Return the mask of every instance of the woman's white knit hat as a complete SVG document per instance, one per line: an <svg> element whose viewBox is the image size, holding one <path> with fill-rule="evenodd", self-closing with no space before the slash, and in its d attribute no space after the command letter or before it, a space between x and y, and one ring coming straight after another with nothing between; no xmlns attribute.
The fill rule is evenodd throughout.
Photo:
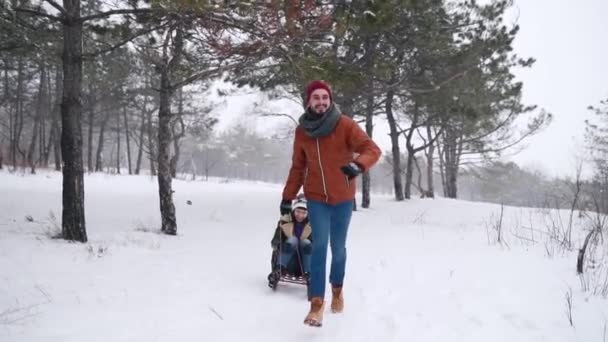
<svg viewBox="0 0 608 342"><path fill-rule="evenodd" d="M307 210L307 201L304 199L297 199L292 206L292 211L294 211L299 208L302 209Z"/></svg>

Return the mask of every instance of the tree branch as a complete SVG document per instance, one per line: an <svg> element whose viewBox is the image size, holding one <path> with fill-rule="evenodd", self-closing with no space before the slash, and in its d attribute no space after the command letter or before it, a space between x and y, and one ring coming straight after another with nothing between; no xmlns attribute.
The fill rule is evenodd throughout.
<svg viewBox="0 0 608 342"><path fill-rule="evenodd" d="M199 79L209 77L213 75L219 74L223 72L235 69L243 66L247 64L247 60L243 62L237 63L231 65L223 66L218 67L214 69L208 69L194 74L186 78L181 81L170 86L175 89L189 84Z"/></svg>
<svg viewBox="0 0 608 342"><path fill-rule="evenodd" d="M17 12L21 12L30 14L41 17L44 17L60 23L65 24L65 19L45 13L34 10L23 8L15 8L14 10Z"/></svg>
<svg viewBox="0 0 608 342"><path fill-rule="evenodd" d="M91 15L78 18L80 22L83 23L86 21L105 18L113 15L120 14L143 14L155 12L154 10L146 8L147 9L126 9L112 10Z"/></svg>
<svg viewBox="0 0 608 342"><path fill-rule="evenodd" d="M13 16L9 14L5 10L5 12L0 13L0 20L5 21L9 21L17 25L18 27L38 32L39 33L53 33L57 31L50 29L47 27L37 27L33 25L29 22L18 16ZM52 28L54 25L49 26ZM7 44L4 45L7 46Z"/></svg>
<svg viewBox="0 0 608 342"><path fill-rule="evenodd" d="M443 130L443 128L440 128L439 132L428 142L427 141L423 139L424 140L424 144L418 147L414 148L413 149L413 153L417 153L429 147L433 144L434 144L438 137L439 137Z"/></svg>
<svg viewBox="0 0 608 342"><path fill-rule="evenodd" d="M414 150L417 152L428 147L429 147L434 144L442 133L444 129L445 128L441 127L434 137L433 137L427 142L425 138L423 137L422 136L418 130L419 129L416 130L424 142L423 146L419 147L417 151L417 149Z"/></svg>
<svg viewBox="0 0 608 342"><path fill-rule="evenodd" d="M455 74L430 88L419 88L406 86L404 89L412 94L426 94L438 91L444 86L449 83L453 81L466 75L470 68Z"/></svg>
<svg viewBox="0 0 608 342"><path fill-rule="evenodd" d="M67 16L68 14L66 10L63 7L53 0L44 0L48 3L53 7L59 11L62 15Z"/></svg>
<svg viewBox="0 0 608 342"><path fill-rule="evenodd" d="M500 156L497 156L492 157L487 154L493 153L497 154L504 151L514 147L522 141L531 134L526 134L525 136L521 137L514 142L510 143L507 145L501 147L487 148L480 150L469 150L459 153L463 156L483 155L484 156L479 158L480 160L487 159L494 159ZM514 156L524 148L520 148L519 150L509 155ZM505 157L505 155L501 153L500 157Z"/></svg>
<svg viewBox="0 0 608 342"><path fill-rule="evenodd" d="M511 120L513 118L518 114L515 110L511 110L510 112L505 119L500 122L494 127L486 132L484 132L479 135L475 137L467 138L469 139L464 140L465 143L469 143L479 141L491 135L507 125Z"/></svg>
<svg viewBox="0 0 608 342"><path fill-rule="evenodd" d="M89 58L111 52L127 44L137 38L159 29L167 27L167 23L164 24L140 31L121 41L107 48L83 54L83 58Z"/></svg>
<svg viewBox="0 0 608 342"><path fill-rule="evenodd" d="M406 134L410 131L422 127L428 126L432 126L432 124L437 118L441 118L442 114L435 114L428 117L423 121L418 124L412 125L408 128L401 128L401 127L398 122L396 124L398 131L399 134Z"/></svg>
<svg viewBox="0 0 608 342"><path fill-rule="evenodd" d="M430 88L420 88L407 85L404 85L403 91L404 90L409 93L396 93L397 95L402 96L414 94L427 94L435 92L439 90L447 84L455 80L465 76L474 66L469 67L443 80L437 84ZM396 89L406 81L407 76L403 76L402 78L393 83L387 84L382 89L382 93L386 92L387 89Z"/></svg>

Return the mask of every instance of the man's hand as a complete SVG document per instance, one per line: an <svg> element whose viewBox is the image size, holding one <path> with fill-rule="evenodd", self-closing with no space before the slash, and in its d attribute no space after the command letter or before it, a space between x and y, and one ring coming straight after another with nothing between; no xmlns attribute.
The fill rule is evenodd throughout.
<svg viewBox="0 0 608 342"><path fill-rule="evenodd" d="M351 179L356 177L357 176L361 173L361 168L354 162L352 162L347 165L341 167L341 171Z"/></svg>

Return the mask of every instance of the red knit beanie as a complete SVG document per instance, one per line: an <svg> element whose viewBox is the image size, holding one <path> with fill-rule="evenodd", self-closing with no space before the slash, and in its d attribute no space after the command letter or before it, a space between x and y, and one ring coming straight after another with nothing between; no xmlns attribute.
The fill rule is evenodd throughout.
<svg viewBox="0 0 608 342"><path fill-rule="evenodd" d="M329 96L331 102L333 102L332 93L330 87L324 82L320 80L313 80L313 81L309 83L306 87L305 92L306 90L306 105L308 105L312 92L316 90L317 89L324 89L328 92Z"/></svg>

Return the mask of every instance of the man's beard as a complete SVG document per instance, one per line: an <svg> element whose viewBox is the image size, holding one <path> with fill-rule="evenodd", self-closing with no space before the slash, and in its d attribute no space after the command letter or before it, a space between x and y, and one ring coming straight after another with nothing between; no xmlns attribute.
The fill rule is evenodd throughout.
<svg viewBox="0 0 608 342"><path fill-rule="evenodd" d="M326 112L328 108L328 106L324 105L318 105L314 107L314 109L315 113L320 114L322 114Z"/></svg>

